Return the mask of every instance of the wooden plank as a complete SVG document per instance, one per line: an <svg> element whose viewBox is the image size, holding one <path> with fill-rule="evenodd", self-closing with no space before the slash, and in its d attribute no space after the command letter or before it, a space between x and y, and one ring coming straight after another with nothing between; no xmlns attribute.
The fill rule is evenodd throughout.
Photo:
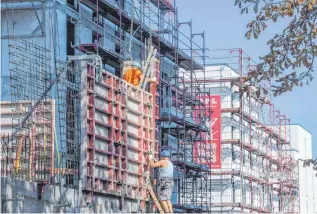
<svg viewBox="0 0 317 214"><path fill-rule="evenodd" d="M155 194L151 185L149 184L148 183L147 188L156 205L158 209L161 214L164 214L164 212L160 204L160 203L157 198Z"/></svg>

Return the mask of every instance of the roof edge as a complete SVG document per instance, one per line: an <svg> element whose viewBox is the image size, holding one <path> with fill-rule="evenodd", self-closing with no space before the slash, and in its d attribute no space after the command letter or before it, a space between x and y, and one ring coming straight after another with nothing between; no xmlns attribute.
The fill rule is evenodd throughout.
<svg viewBox="0 0 317 214"><path fill-rule="evenodd" d="M311 135L313 134L308 130L305 128L303 128L305 127L300 124L296 123L297 124L291 124L291 126L299 126L300 127Z"/></svg>

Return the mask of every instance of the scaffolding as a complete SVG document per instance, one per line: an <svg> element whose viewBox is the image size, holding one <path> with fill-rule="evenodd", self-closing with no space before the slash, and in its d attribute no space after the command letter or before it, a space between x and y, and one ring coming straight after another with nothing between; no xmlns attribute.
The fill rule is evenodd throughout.
<svg viewBox="0 0 317 214"><path fill-rule="evenodd" d="M299 212L298 183L298 164L291 155L289 132L289 119L274 109L274 104L271 103L271 89L270 82L263 82L257 85L252 85L246 81L247 73L255 68L250 57L241 49L232 49L228 50L215 50L210 52L209 60L206 64L205 74L197 70L196 74L199 84L206 83L205 89L212 94L221 96L222 127L221 142L221 167L212 171L210 179L213 190L212 195L212 212L258 212L274 213L287 212L292 213ZM188 85L189 78L184 81Z"/></svg>
<svg viewBox="0 0 317 214"><path fill-rule="evenodd" d="M82 110L80 104L82 98L80 96L82 88L81 76L82 70L80 69L75 69L75 65L74 62L67 62L57 61L56 66L56 75L58 79L56 86L56 96L57 104L56 113L57 111L56 119L57 129L55 133L56 135L56 144L58 148L56 151L56 167L54 177L54 183L70 188L79 189L80 159L81 161L80 153L82 141L81 130L82 130L81 123L81 114Z"/></svg>
<svg viewBox="0 0 317 214"><path fill-rule="evenodd" d="M186 70L186 75L193 76L194 71L198 69L203 70L203 63L205 59L204 38L204 33L196 34L192 33L192 22L179 23L175 3L165 0L137 1L95 1L81 0L76 8L83 19L71 21L82 32L93 30L89 38L84 39L80 36L72 46L75 50L85 53L96 53L101 56L105 63L104 68L120 77L122 72L123 61L128 58L135 60L144 60L147 53L145 43L151 43L158 49L158 58L160 62L160 72L157 72L158 88L152 94L156 96L156 103L160 105L160 118L156 125L156 138L160 143L160 149L168 149L172 151L172 159L177 168L175 177L176 183L174 193L175 200L173 200L174 206L181 212L187 211L196 212L208 211L210 204L210 187L206 178L210 171L207 166L194 163L193 150L194 142L204 142L202 138L208 136L201 133L208 131L202 125L206 122L201 120L200 115L193 113L199 111L207 111L204 106L199 100L202 92L198 89L193 91L179 84L180 80L179 73L180 69ZM187 35L179 30L180 25L189 25L189 31ZM196 44L193 37L202 37L202 47ZM89 15L82 5L89 7L92 11ZM176 117L170 110L175 108Z"/></svg>
<svg viewBox="0 0 317 214"><path fill-rule="evenodd" d="M67 188L82 189L86 196L85 202L99 206L101 210L125 211L129 212L154 211L155 207L148 197L143 185L143 173L149 170L146 153L152 149L157 156L162 149L170 149L176 170L174 175L175 185L173 192L173 202L176 212L211 212L211 170L211 148L206 145L211 138L207 120L211 117L211 109L200 99L210 95L202 79L197 79L195 75L196 69L204 73L205 57L205 33L193 33L193 22L179 22L175 1L163 0L130 1L126 0L79 0L77 1L67 1L67 5L54 1L45 6L42 12L44 22L46 8L55 15L47 20L55 24L42 25L40 20L37 31L47 25L50 32L45 39L55 41L49 46L56 48L64 43L58 39L65 39L66 49L50 50L51 62L54 72L48 72L49 76L45 78L46 87L29 97L34 105L39 100L43 102L50 97L56 99L56 125L51 125L51 143L56 146L51 158L55 160L56 165L52 172L51 184L60 185ZM157 50L157 61L152 62L152 67L155 71L157 84L149 84L145 91L134 87L121 80L124 60L144 61L147 54L147 44L153 44ZM57 55L63 56L98 54L103 62L100 69L90 60L80 63L58 61ZM34 86L41 80L42 69L30 69L33 73L31 79ZM66 35L58 35L60 28L58 21L62 18L67 30ZM31 3L39 21L38 3ZM21 78L10 86L24 85ZM14 13L17 2L13 1L10 11ZM60 10L66 17L58 17L56 10ZM13 31L13 42L18 41ZM189 77L188 85L183 81ZM18 96L15 101L20 102Z"/></svg>
<svg viewBox="0 0 317 214"><path fill-rule="evenodd" d="M210 175L210 165L211 153L210 148L203 147L208 139L208 134L209 130L206 124L207 119L210 114L209 110L205 106L199 99L202 93L198 92L192 93L188 92L185 87L181 88L172 83L167 85L161 84L161 100L160 105L161 109L160 116L160 132L162 141L161 150L168 150L172 153L171 160L175 166L175 171L174 175L175 183L172 200L175 212L208 212L210 208L211 196L211 187L208 178Z"/></svg>
<svg viewBox="0 0 317 214"><path fill-rule="evenodd" d="M47 4L43 1L19 5L18 1L5 1L4 13L8 19L7 35L1 38L9 39L11 102L1 102L1 115L13 120L0 125L7 132L2 136L1 161L1 175L23 180L56 184L69 188L82 189L86 195L85 202L100 206L101 210L136 212L156 210L143 185L143 173L149 170L147 163L147 151L155 151L156 157L162 149L171 150L171 159L176 167L174 176L175 184L172 199L176 212L298 212L298 164L291 155L289 132L289 118L277 111L271 101L271 84L267 82L252 86L246 80L246 73L255 68L250 58L240 49L220 50L209 52L210 64L206 62L205 33L193 33L193 22L179 22L175 3L168 0L80 0L67 1L68 5L55 1ZM153 44L158 50L157 59L152 64L158 83L149 85L145 91L134 87L121 80L123 62L128 59L144 61L147 54L146 44ZM61 26L51 24L52 20L46 18L46 8L50 12L58 10L64 12L67 31L65 38L66 50L47 50L46 46L25 39L46 36L44 40L54 40ZM221 96L221 154L212 147L214 138L210 122L215 115L208 99L213 96ZM21 34L15 28L15 16L21 18L14 9L29 7L33 10L32 16L39 24L29 35ZM62 55L98 54L103 62L101 70L90 60L79 63L57 62L57 52ZM60 45L56 40L50 47L56 48ZM56 24L60 18L55 13L54 17ZM216 166L217 159L222 161Z"/></svg>

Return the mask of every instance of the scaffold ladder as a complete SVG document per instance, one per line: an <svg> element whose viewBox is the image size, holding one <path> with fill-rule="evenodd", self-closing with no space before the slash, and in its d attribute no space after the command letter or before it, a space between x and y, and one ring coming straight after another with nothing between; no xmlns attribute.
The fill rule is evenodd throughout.
<svg viewBox="0 0 317 214"><path fill-rule="evenodd" d="M151 79L153 75L153 69L151 69L151 63L153 58L155 58L157 51L157 50L154 46L150 44L149 48L149 52L146 61L142 65L143 75L144 73L143 77L140 82L139 87L144 90L145 90L148 79Z"/></svg>

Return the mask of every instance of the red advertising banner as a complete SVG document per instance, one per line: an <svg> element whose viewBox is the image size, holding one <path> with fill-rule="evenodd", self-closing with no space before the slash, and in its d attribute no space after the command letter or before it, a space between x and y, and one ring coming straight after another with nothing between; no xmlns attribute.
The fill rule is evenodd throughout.
<svg viewBox="0 0 317 214"><path fill-rule="evenodd" d="M217 169L221 168L221 95L213 95L211 96L203 96L200 98L205 104L207 112L211 112L210 117L207 118L207 126L210 131L206 134L208 135L203 134L203 139L207 139L203 142L195 142L193 150L194 161L204 165L208 165L212 169ZM210 158L203 158L208 157Z"/></svg>

